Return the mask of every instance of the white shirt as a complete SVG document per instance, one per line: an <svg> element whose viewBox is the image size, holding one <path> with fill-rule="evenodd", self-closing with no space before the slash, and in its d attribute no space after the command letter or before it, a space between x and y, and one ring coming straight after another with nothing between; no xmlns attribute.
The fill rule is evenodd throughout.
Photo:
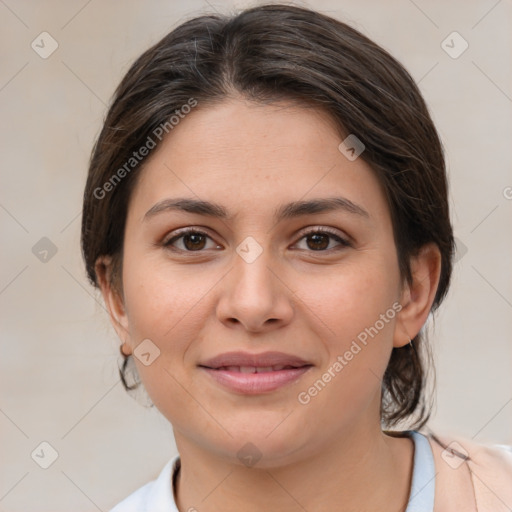
<svg viewBox="0 0 512 512"><path fill-rule="evenodd" d="M180 464L180 459L178 454L166 464L157 478L138 489L113 508L109 512L179 512L174 499L172 484L174 483L174 477ZM435 488L435 469L432 451L429 441L424 435L416 431L404 431L412 436L415 448L414 453L413 473L409 500L406 512L433 512Z"/></svg>

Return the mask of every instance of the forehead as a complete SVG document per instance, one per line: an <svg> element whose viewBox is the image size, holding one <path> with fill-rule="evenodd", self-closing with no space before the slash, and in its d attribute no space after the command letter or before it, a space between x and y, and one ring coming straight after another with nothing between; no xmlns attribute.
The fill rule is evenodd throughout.
<svg viewBox="0 0 512 512"><path fill-rule="evenodd" d="M361 157L351 162L337 149L344 137L330 116L321 110L288 104L258 104L241 100L229 100L215 105L199 105L174 128L145 163L132 200L149 208L163 199L175 197L195 197L230 206L229 215L247 206L255 214L266 209L275 217L276 205L311 198L342 196L355 203L370 205L374 212L385 207L382 190L370 166Z"/></svg>

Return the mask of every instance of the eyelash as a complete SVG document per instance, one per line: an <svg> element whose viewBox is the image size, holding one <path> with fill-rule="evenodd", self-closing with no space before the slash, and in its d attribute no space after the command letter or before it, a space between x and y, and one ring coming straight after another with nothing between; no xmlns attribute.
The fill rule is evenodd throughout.
<svg viewBox="0 0 512 512"><path fill-rule="evenodd" d="M347 240L343 238L336 232L328 228L315 228L302 233L298 241L302 240L308 236L316 234L324 234L337 241L341 247L328 249L316 250L310 250L307 252L312 252L316 253L323 252L329 252L335 250L339 250L346 247L352 247L352 244ZM197 234L211 239L210 235L206 232L196 228L185 228L179 231L176 235L163 243L163 246L175 252L198 253L203 252L206 250L191 251L172 247L173 243L187 235L193 234Z"/></svg>

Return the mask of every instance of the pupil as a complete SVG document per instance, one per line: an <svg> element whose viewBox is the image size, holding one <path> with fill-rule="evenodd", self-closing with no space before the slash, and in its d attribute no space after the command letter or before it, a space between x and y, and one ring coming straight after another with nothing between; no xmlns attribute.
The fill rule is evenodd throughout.
<svg viewBox="0 0 512 512"><path fill-rule="evenodd" d="M317 244L322 241L320 240L318 240L323 238L323 241L327 243L321 244L321 247L318 247L317 245L316 249L326 249L324 248L328 247L328 237L326 235L320 234L314 234L310 236L312 240L314 240L313 244Z"/></svg>
<svg viewBox="0 0 512 512"><path fill-rule="evenodd" d="M201 239L204 239L204 236L200 234L189 234L184 237L184 241L185 245L188 249L193 249L202 248L201 241ZM187 241L189 241L192 240L192 244L190 247ZM203 242L204 244L204 240L202 240ZM199 246L198 244L199 241Z"/></svg>

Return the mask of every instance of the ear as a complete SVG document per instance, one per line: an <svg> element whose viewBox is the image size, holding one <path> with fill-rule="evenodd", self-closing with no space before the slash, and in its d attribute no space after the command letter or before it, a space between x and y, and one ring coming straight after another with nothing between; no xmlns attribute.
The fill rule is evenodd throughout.
<svg viewBox="0 0 512 512"><path fill-rule="evenodd" d="M114 288L112 280L113 264L113 259L109 256L103 256L98 258L95 264L95 270L98 282L104 301L105 305L110 317L111 322L119 338L125 347L123 351L126 355L130 355L131 351L126 352L129 347L129 337L128 320L124 304L124 299L121 291Z"/></svg>
<svg viewBox="0 0 512 512"><path fill-rule="evenodd" d="M402 308L397 316L397 325L394 340L393 347L402 347L415 337L425 323L432 306L438 286L441 268L441 256L439 248L435 243L429 243L422 247L417 256L411 257L411 268L412 282L404 284L400 301Z"/></svg>

